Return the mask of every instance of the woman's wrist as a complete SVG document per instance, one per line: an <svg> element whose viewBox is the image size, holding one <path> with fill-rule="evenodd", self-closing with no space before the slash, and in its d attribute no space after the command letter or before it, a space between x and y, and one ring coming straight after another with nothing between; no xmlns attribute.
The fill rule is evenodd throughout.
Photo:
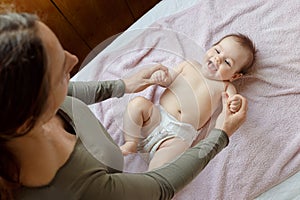
<svg viewBox="0 0 300 200"><path fill-rule="evenodd" d="M225 140L225 145L227 146L229 142L229 137L228 135L224 130L216 128L213 128L209 134L210 137L210 135L213 136L217 135Z"/></svg>
<svg viewBox="0 0 300 200"><path fill-rule="evenodd" d="M222 133L223 134L224 134L228 137L229 137L226 131L222 129L218 128L213 128L212 130L218 131Z"/></svg>
<svg viewBox="0 0 300 200"><path fill-rule="evenodd" d="M114 91L113 92L112 96L115 97L122 97L124 94L126 90L126 86L124 81L121 79L117 80L116 81L116 86Z"/></svg>

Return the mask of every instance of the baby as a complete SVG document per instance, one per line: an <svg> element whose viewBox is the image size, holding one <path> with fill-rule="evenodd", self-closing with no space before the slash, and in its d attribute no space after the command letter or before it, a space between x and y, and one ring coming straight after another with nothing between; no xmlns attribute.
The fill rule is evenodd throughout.
<svg viewBox="0 0 300 200"><path fill-rule="evenodd" d="M192 142L197 138L199 130L205 125L215 111L221 104L221 96L222 92L226 92L229 97L229 107L232 113L238 111L241 105L234 86L231 82L241 77L253 64L255 57L255 48L252 42L248 37L241 34L231 34L224 37L207 51L203 59L203 64L195 62L184 62L166 72L161 70L154 72L151 79L158 84L166 88L161 96L159 105L155 105L150 101L143 97L137 97L131 100L128 105L124 117L124 132L125 144L120 147L123 155L139 151L144 152L149 152L151 160L149 164L149 170L160 166L171 161L191 146Z"/></svg>

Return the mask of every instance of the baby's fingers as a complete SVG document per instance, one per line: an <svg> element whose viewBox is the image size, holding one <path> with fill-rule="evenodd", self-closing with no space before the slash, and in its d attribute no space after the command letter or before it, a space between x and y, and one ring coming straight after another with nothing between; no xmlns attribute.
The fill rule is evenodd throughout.
<svg viewBox="0 0 300 200"><path fill-rule="evenodd" d="M229 110L234 113L238 111L240 107L240 105L229 105Z"/></svg>
<svg viewBox="0 0 300 200"><path fill-rule="evenodd" d="M231 98L231 100L229 102L229 108L231 112L236 112L240 109L242 102L240 98Z"/></svg>
<svg viewBox="0 0 300 200"><path fill-rule="evenodd" d="M241 101L237 100L239 101L231 101L230 100L229 105L239 106L241 103Z"/></svg>

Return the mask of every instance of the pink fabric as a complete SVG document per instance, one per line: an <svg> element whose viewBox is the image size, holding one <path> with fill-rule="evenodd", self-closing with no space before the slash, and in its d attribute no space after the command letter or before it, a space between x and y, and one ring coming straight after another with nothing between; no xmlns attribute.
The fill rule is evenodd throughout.
<svg viewBox="0 0 300 200"><path fill-rule="evenodd" d="M101 54L95 58L93 65L97 66L96 74L91 74L92 79L100 80L113 79L123 77L142 67L156 63L161 63L169 67L173 67L183 60L192 59L200 61L204 50L208 49L212 44L226 34L240 32L246 34L252 38L258 48L257 60L251 73L245 78L237 83L238 91L248 99L249 105L248 118L241 128L231 137L229 146L225 149L212 160L196 179L174 197L179 200L194 199L214 200L219 199L252 199L289 177L300 169L300 152L299 148L300 140L300 116L299 112L300 92L300 4L298 0L280 1L257 0L223 1L212 0L208 1L203 0L193 7L174 15L159 20L123 49L106 54ZM129 99L137 95L142 95L156 102L163 89L158 87L152 87L138 94L131 94L119 99L111 99L91 107L93 111L119 145L123 143L122 128L122 116ZM137 172L147 170L147 164L143 155L136 154L125 157L125 171Z"/></svg>

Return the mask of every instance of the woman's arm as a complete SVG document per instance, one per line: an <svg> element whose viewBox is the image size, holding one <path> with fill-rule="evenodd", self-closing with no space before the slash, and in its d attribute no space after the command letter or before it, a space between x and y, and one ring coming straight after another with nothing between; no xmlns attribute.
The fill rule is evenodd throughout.
<svg viewBox="0 0 300 200"><path fill-rule="evenodd" d="M75 97L81 100L87 104L91 104L102 101L109 98L116 97L120 97L124 95L124 93L128 93L139 92L143 90L149 86L155 84L150 78L155 71L160 70L167 71L168 69L161 65L156 65L156 66L143 69L136 73L132 75L121 80L100 81L80 82L70 82L68 89L68 95Z"/></svg>
<svg viewBox="0 0 300 200"><path fill-rule="evenodd" d="M204 168L214 156L218 154L221 150L227 146L229 141L228 137L232 135L245 120L247 111L247 102L244 97L240 96L242 102L241 109L235 113L230 112L228 106L227 97L224 93L223 98L223 110L216 122L216 128L212 130L208 136L193 147L189 149L174 161L163 166L155 170L144 173L133 174L127 173L105 174L98 182L102 186L97 189L97 184L94 185L99 195L108 199L122 199L126 200L137 199L151 199L155 200L160 199L164 200L172 198L174 194L191 182ZM85 194L91 194L93 193L85 192ZM100 192L99 188L103 188Z"/></svg>
<svg viewBox="0 0 300 200"><path fill-rule="evenodd" d="M109 98L116 97L122 97L125 91L125 85L123 81L121 80L113 80L111 81L101 81L79 82L71 82L69 83L68 92L68 96L72 96L77 98L87 104L91 104L102 101Z"/></svg>
<svg viewBox="0 0 300 200"><path fill-rule="evenodd" d="M228 145L229 140L227 134L223 131L219 129L213 129L206 138L201 141L193 147L189 149L176 160L172 162L153 171L148 172L149 175L158 180L167 182L164 184L169 184L168 188L173 188L173 192L177 192L193 180L215 156L224 148Z"/></svg>
<svg viewBox="0 0 300 200"><path fill-rule="evenodd" d="M242 95L237 95L241 101L241 107L238 111L234 113L230 111L228 104L228 96L223 92L222 97L223 110L217 119L215 128L209 133L208 137L204 139L197 144L193 147L189 149L176 160L175 161L149 173L152 176L157 179L161 178L166 181L171 185L175 192L181 189L191 181L195 178L214 156L227 146L229 141L228 137L230 137L242 124L245 121L247 112L247 101Z"/></svg>
<svg viewBox="0 0 300 200"><path fill-rule="evenodd" d="M228 143L228 138L226 134L220 130L214 129L207 138L184 153L178 159L155 170L143 173L106 173L104 170L96 171L92 174L88 174L84 179L83 184L79 184L83 191L79 192L84 196L81 196L82 199L95 199L102 198L100 199L120 200L118 199L127 200L167 200L172 198L176 192L177 192L189 183L192 179L196 177L199 173L217 153L221 151Z"/></svg>

